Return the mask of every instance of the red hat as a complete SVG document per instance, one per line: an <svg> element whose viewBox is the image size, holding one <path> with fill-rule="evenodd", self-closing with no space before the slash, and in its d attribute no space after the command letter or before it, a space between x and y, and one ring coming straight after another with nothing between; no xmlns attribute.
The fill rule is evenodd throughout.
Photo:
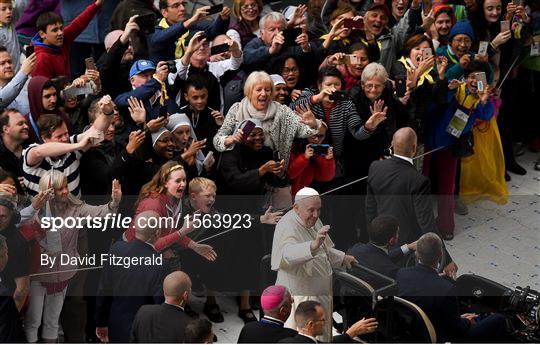
<svg viewBox="0 0 540 345"><path fill-rule="evenodd" d="M382 4L380 3L378 4L374 3L369 7L367 11L372 11L380 9L383 10L388 17L392 14L391 13L387 5L383 3Z"/></svg>

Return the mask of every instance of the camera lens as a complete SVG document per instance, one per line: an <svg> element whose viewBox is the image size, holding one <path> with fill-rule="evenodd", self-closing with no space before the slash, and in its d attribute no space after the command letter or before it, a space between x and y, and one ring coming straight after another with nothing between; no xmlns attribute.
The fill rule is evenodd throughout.
<svg viewBox="0 0 540 345"><path fill-rule="evenodd" d="M168 62L167 60L167 66L170 74L171 73L177 73L177 71L176 64L174 60L169 60Z"/></svg>

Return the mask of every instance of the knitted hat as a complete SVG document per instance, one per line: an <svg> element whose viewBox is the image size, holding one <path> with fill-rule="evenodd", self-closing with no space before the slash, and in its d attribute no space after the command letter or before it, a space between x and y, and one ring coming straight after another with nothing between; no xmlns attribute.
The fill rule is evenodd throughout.
<svg viewBox="0 0 540 345"><path fill-rule="evenodd" d="M286 291L287 291L285 287L280 285L273 285L268 287L262 292L261 297L261 306L263 310L271 310L279 306L283 301L286 295Z"/></svg>
<svg viewBox="0 0 540 345"><path fill-rule="evenodd" d="M449 39L452 40L456 35L461 34L469 36L469 37L473 42L475 39L475 37L473 29L470 22L467 20L463 20L465 21L460 21L455 24L452 28L449 34Z"/></svg>

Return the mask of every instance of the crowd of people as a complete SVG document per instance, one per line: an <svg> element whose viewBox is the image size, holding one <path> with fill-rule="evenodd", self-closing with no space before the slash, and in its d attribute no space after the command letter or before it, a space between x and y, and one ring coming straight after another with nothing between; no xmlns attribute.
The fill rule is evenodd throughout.
<svg viewBox="0 0 540 345"><path fill-rule="evenodd" d="M238 297L238 315L246 324L238 342L301 342L332 339L332 270L346 269L358 262L398 280L399 292L427 310L443 340L485 340L485 334L501 328L497 315L476 325L475 316L444 312L415 297L430 291L412 288L409 280L430 279L438 267L453 279L459 269L443 245L454 238L456 214L468 214L467 205L481 199L506 204L511 174L524 175L528 169L540 170L540 156L533 167L521 167L515 159L525 148L540 152L540 118L534 113L540 82L540 4L534 0L296 0L287 6L255 0L233 0L230 7L225 4L193 5L184 0L0 0L0 341L57 342L60 334L66 342L212 342L212 325L187 304L192 284L206 296L203 314L213 323L224 322L218 299L231 294ZM377 320L363 319L332 340L340 343L377 329ZM268 268L277 271L277 283L261 292L262 258L270 253ZM405 255L415 251L420 271L398 271ZM114 257L138 258L143 264L128 268L113 263ZM84 226L50 225L53 218L87 220ZM91 219L121 219L98 231L91 226ZM104 265L91 265L91 257L110 258ZM266 317L257 322L253 309L262 307ZM433 281L433 289L447 291L446 282ZM148 219L173 220L152 227ZM282 326L266 338L267 325ZM298 331L282 331L283 324Z"/></svg>

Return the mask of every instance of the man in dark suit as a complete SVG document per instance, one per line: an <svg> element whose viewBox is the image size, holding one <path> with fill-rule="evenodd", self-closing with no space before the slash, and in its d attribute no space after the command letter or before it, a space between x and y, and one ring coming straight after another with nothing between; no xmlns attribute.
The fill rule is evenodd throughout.
<svg viewBox="0 0 540 345"><path fill-rule="evenodd" d="M166 276L163 282L163 291L165 298L165 303L158 305L145 305L141 307L135 317L132 328L130 342L135 343L180 343L184 342L185 327L193 319L185 313L184 308L188 301L192 285L191 280L187 274L181 271L175 271Z"/></svg>
<svg viewBox="0 0 540 345"><path fill-rule="evenodd" d="M0 278L0 343L15 343L26 342L18 310L11 293L9 291L3 284ZM8 248L6 242L6 238L0 234L0 272L2 272L8 261Z"/></svg>
<svg viewBox="0 0 540 345"><path fill-rule="evenodd" d="M325 321L325 313L321 304L316 301L304 301L299 304L295 311L295 320L298 330L297 336L282 339L278 343L315 343L319 342L315 337L323 335ZM354 343L354 338L360 335L370 333L375 331L378 325L375 318L361 320L352 325L345 333L333 337L332 343Z"/></svg>
<svg viewBox="0 0 540 345"><path fill-rule="evenodd" d="M478 315L470 313L460 315L458 298L452 294L454 283L449 279L440 276L436 269L440 262L443 250L441 238L436 233L426 233L418 240L416 254L418 261L417 266L400 269L397 274L398 291L399 295L416 304L426 313L435 328L438 342L503 342L509 340L504 316L497 314L492 314L480 321L476 321Z"/></svg>
<svg viewBox="0 0 540 345"><path fill-rule="evenodd" d="M367 221L371 222L378 214L392 215L398 219L400 227L400 238L398 245L414 242L423 234L429 232L437 233L436 225L431 200L429 196L431 191L429 179L418 172L414 167L412 157L416 155L417 137L413 129L409 127L404 127L395 132L392 140L393 156L389 159L373 162L370 166L367 183L366 213ZM445 271L449 276L455 277L457 270L457 265L452 261L447 252Z"/></svg>
<svg viewBox="0 0 540 345"><path fill-rule="evenodd" d="M396 262L411 251L414 251L416 247L416 242L409 243L396 248L399 238L399 225L398 221L395 217L387 215L380 215L373 219L368 230L369 236L369 243L356 243L347 253L353 255L361 265L371 269L388 277L395 279L399 266ZM376 283L385 284L379 281L375 277L369 277L366 281L375 287L379 285Z"/></svg>
<svg viewBox="0 0 540 345"><path fill-rule="evenodd" d="M137 312L142 305L162 302L162 286L164 267L155 259L160 257L153 245L160 235L160 228L139 227L149 222L138 220L142 219L159 218L159 214L153 211L146 211L141 213L135 218L136 230L136 239L130 242L118 241L111 248L109 254L126 259L141 258L140 262L153 259L156 265L149 265L141 264L127 268L117 265L105 264L103 270L97 293L96 306L96 335L103 342L121 342L125 343L129 341L132 323Z"/></svg>
<svg viewBox="0 0 540 345"><path fill-rule="evenodd" d="M290 293L285 286L278 285L274 285L266 288L261 295L261 307L264 312L264 317L258 322L252 322L245 324L241 331L238 339L238 343L275 343L282 339L295 336L298 333L292 329L284 327L284 324L290 315L293 301Z"/></svg>

